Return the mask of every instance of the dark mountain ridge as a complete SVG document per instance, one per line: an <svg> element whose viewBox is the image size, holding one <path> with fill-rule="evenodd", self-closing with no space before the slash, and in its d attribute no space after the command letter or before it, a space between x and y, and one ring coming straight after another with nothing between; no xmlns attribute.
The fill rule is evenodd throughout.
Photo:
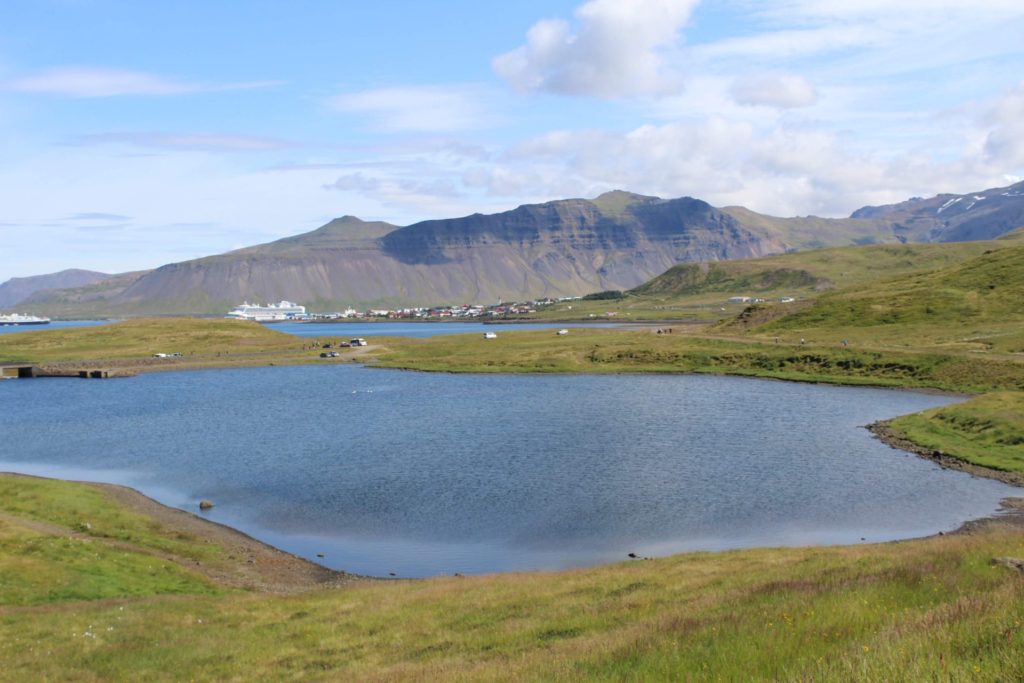
<svg viewBox="0 0 1024 683"><path fill-rule="evenodd" d="M15 307L37 292L53 289L78 287L93 284L114 277L109 274L93 271L77 269L68 269L55 273L35 276L11 278L0 285L0 308Z"/></svg>
<svg viewBox="0 0 1024 683"><path fill-rule="evenodd" d="M893 205L863 207L852 214L850 218L861 218L890 223L894 234L903 241L924 242L949 242L994 239L1024 225L1024 181L1007 187L989 189L962 195L940 194L929 199L915 198Z"/></svg>
<svg viewBox="0 0 1024 683"><path fill-rule="evenodd" d="M56 315L171 313L221 313L244 300L293 300L320 311L349 307L389 307L583 295L594 291L632 289L680 263L744 259L810 248L870 243L952 241L993 238L1024 225L1024 182L1012 186L963 195L946 195L859 210L848 219L770 217L737 206L720 209L693 197L666 199L620 191L608 192L592 200L568 199L521 206L497 214L424 221L402 227L345 216L310 232L214 256L172 264L119 279L111 285L37 292L28 299L34 310Z"/></svg>

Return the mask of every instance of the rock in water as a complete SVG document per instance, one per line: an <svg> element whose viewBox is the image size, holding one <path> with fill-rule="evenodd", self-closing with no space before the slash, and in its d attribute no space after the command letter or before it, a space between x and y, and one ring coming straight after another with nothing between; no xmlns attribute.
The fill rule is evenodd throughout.
<svg viewBox="0 0 1024 683"><path fill-rule="evenodd" d="M209 500L205 499L199 502L199 508L202 510L206 510L210 509L214 507L214 503Z"/></svg>

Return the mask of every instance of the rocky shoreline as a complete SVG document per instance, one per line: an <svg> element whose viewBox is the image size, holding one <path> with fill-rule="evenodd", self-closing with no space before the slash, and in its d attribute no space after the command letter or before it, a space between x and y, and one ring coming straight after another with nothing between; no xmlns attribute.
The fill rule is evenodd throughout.
<svg viewBox="0 0 1024 683"><path fill-rule="evenodd" d="M892 447L912 453L918 456L932 461L944 468L961 471L976 476L998 480L1015 486L1024 487L1024 473L1003 471L972 464L954 456L935 449L924 447L904 437L893 429L890 421L884 420L869 424L865 426L874 436L884 443Z"/></svg>

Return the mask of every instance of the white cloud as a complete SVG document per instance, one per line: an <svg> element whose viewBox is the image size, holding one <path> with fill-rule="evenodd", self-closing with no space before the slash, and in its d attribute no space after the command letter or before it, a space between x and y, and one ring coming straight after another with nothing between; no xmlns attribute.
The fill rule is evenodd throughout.
<svg viewBox="0 0 1024 683"><path fill-rule="evenodd" d="M783 109L806 107L814 104L817 100L817 92L813 84L802 76L790 74L752 74L736 79L730 92L739 105L754 106L765 106Z"/></svg>
<svg viewBox="0 0 1024 683"><path fill-rule="evenodd" d="M437 86L415 86L382 88L337 95L328 100L328 105L335 110L365 115L371 119L372 127L388 131L412 131L435 132L467 130L490 127L496 123L496 118L485 106L486 93L480 87L461 85L441 85Z"/></svg>
<svg viewBox="0 0 1024 683"><path fill-rule="evenodd" d="M495 196L589 196L614 188L667 197L695 196L718 206L739 204L760 212L781 216L802 215L845 216L862 205L898 202L912 196L929 196L944 192L968 192L1007 184L1024 166L1024 88L1024 84L979 109L980 113L965 121L959 135L959 155L936 159L923 144L919 150L886 150L885 154L861 147L842 133L783 118L756 123L739 118L712 116L694 121L676 121L659 125L646 124L624 131L596 130L557 130L517 144L491 164L479 164L463 172L463 183ZM949 130L930 130L936 141L948 136Z"/></svg>
<svg viewBox="0 0 1024 683"><path fill-rule="evenodd" d="M538 22L528 30L526 44L495 58L491 64L497 73L521 92L542 91L572 95L587 95L611 99L635 95L654 95L677 92L681 81L664 57L678 42L678 33L700 0L591 0L575 10L578 26L575 32L566 20L549 18Z"/></svg>
<svg viewBox="0 0 1024 683"><path fill-rule="evenodd" d="M1002 167L1005 172L1012 173L1024 165L1024 81L994 102L983 115L983 122L987 129L984 140L984 158L988 163Z"/></svg>
<svg viewBox="0 0 1024 683"><path fill-rule="evenodd" d="M279 85L278 81L266 81L215 85L185 82L156 74L130 70L80 66L64 66L48 69L34 74L13 79L3 84L5 89L19 92L49 94L83 98L96 98L131 95L166 96L206 91L248 89Z"/></svg>

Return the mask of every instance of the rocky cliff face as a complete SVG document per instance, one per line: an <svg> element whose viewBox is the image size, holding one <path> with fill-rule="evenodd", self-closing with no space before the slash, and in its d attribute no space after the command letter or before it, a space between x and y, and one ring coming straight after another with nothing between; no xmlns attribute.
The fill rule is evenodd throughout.
<svg viewBox="0 0 1024 683"><path fill-rule="evenodd" d="M852 214L851 218L864 218L889 224L895 235L903 241L920 242L948 242L993 239L1024 226L1024 181L1008 187L990 189L963 195L941 194L929 199L917 198L891 205L861 208Z"/></svg>
<svg viewBox="0 0 1024 683"><path fill-rule="evenodd" d="M787 248L782 241L747 231L733 218L699 200L688 198L669 200L611 192L593 201L574 199L520 207L504 213L424 222L400 228L384 223L367 223L353 217L338 219L313 232L221 255L163 266L143 276L108 301L113 308L137 312L149 308L178 312L218 312L244 300L295 300L322 310L355 305L421 305L583 294L604 289L625 289L638 285L679 262L742 258L782 252Z"/></svg>
<svg viewBox="0 0 1024 683"><path fill-rule="evenodd" d="M295 300L320 311L349 307L423 305L579 295L602 290L634 288L679 263L740 259L781 253L787 249L903 241L917 242L989 239L1024 226L1024 182L1013 186L964 195L947 195L858 210L848 219L769 217L735 206L723 211L694 198L663 199L618 191L607 193L593 200L571 199L524 206L499 214L426 221L403 227L345 216L311 232L220 255L167 265L152 271L75 289L38 292L30 299L36 310L64 315L111 313L220 313L243 301Z"/></svg>

